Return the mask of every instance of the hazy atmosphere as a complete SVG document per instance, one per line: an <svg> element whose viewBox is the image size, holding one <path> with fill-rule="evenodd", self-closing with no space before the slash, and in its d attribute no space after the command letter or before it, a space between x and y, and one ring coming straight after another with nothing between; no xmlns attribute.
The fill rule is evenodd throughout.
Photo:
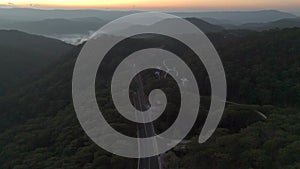
<svg viewBox="0 0 300 169"><path fill-rule="evenodd" d="M0 0L0 169L209 169L300 169L300 12L300 0L294 0L107 0Z"/></svg>
<svg viewBox="0 0 300 169"><path fill-rule="evenodd" d="M46 8L50 9L59 8L64 8L68 9L73 8L89 8L94 9L98 8L105 9L120 9L159 10L178 10L182 11L209 10L244 10L275 9L288 11L292 12L299 13L300 7L300 0L263 0L265 1L257 0L248 1L232 0L231 1L225 0L213 0L209 1L203 0L179 0L175 1L171 0L109 0L111 1L103 0L88 0L84 1L80 0L13 0L7 1L1 0L0 5L3 7L23 7Z"/></svg>

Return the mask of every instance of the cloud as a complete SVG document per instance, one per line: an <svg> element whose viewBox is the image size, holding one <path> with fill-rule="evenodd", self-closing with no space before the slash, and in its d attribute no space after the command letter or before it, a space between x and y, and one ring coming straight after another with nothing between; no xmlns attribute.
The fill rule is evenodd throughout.
<svg viewBox="0 0 300 169"><path fill-rule="evenodd" d="M5 4L0 4L0 7L3 8L9 8L17 6L14 4L15 3L9 2Z"/></svg>

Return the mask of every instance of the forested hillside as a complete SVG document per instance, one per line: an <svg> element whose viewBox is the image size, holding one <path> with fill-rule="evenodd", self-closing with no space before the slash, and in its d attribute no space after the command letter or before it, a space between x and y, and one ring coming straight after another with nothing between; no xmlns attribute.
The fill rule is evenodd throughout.
<svg viewBox="0 0 300 169"><path fill-rule="evenodd" d="M71 51L72 46L62 42L58 40L51 39L40 36L32 35L17 31L12 30L10 31L0 30L0 52L1 50L0 59L0 96L8 92L10 88L20 86L19 82L20 83L27 79L28 80L38 73L39 73L44 69L60 59L62 55L66 54L70 49Z"/></svg>
<svg viewBox="0 0 300 169"><path fill-rule="evenodd" d="M300 29L273 30L259 33L253 32L231 32L213 33L208 35L219 53L226 71L228 86L228 100L238 103L228 103L222 120L217 131L209 141L201 145L197 144L197 138L209 104L204 104L200 111L198 122L187 138L188 142L178 146L164 155L164 160L169 169L195 169L199 168L210 169L248 169L252 168L271 169L295 169L300 167L300 144L299 140L300 128L300 110L299 106L300 100ZM59 62L50 67L36 80L21 87L18 91L0 97L0 167L7 169L22 169L26 168L45 169L55 169L59 168L70 169L80 168L89 169L95 168L105 169L109 168L120 169L136 168L136 160L128 159L115 156L103 150L90 141L81 128L73 108L71 94L71 87L72 73L76 58L82 46L78 46L61 58ZM107 102L109 89L102 81L96 84L97 98L101 105L111 109L105 115L106 119L117 129L124 132L131 126L118 116L113 116L116 112L110 102ZM176 117L176 113L163 115L162 122L157 125L158 129L163 129ZM209 85L204 81L201 86L205 94L209 94ZM192 65L197 72L205 77L205 71L197 65ZM113 61L107 64L108 72ZM162 86L167 90L172 90L172 87ZM170 104L175 106L177 103L171 100ZM210 100L207 95L203 101Z"/></svg>
<svg viewBox="0 0 300 169"><path fill-rule="evenodd" d="M263 105L268 104L284 106L292 106L299 105L300 101L300 70L300 33L299 28L291 28L293 29L276 30L272 30L259 33L251 33L245 36L237 38L233 37L220 35L213 38L219 39L214 43L222 59L228 81L229 98L239 102L251 104L259 104Z"/></svg>

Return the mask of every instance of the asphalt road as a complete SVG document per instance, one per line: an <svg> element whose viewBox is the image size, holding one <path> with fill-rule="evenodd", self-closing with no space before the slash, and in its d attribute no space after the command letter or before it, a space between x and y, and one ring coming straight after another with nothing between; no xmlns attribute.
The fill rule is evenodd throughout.
<svg viewBox="0 0 300 169"><path fill-rule="evenodd" d="M138 161L138 169L162 169L161 167L161 163L160 156L152 156L154 157L144 158L140 158ZM138 87L136 92L136 96L134 102L135 106L141 110L148 106L146 101L147 97L145 95L142 82L141 77L139 76L136 81ZM140 123L142 124L137 124L137 126L139 138L146 138L157 135L156 134L154 128L153 123ZM142 151L147 151L148 146L140 144L139 145L139 150ZM148 144L155 144L155 139L154 142L152 142Z"/></svg>

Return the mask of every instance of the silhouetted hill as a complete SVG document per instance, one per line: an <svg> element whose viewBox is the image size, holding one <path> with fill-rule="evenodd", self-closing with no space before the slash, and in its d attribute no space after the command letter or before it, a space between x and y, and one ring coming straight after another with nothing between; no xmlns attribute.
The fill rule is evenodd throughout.
<svg viewBox="0 0 300 169"><path fill-rule="evenodd" d="M230 20L218 19L208 17L206 18L207 17L202 17L201 19L211 24L218 25L222 25L220 26L227 25L231 25L232 23Z"/></svg>
<svg viewBox="0 0 300 169"><path fill-rule="evenodd" d="M204 32L219 32L224 30L225 29L221 26L214 25L207 22L203 20L196 18L187 18L185 19L192 23L199 28Z"/></svg>

